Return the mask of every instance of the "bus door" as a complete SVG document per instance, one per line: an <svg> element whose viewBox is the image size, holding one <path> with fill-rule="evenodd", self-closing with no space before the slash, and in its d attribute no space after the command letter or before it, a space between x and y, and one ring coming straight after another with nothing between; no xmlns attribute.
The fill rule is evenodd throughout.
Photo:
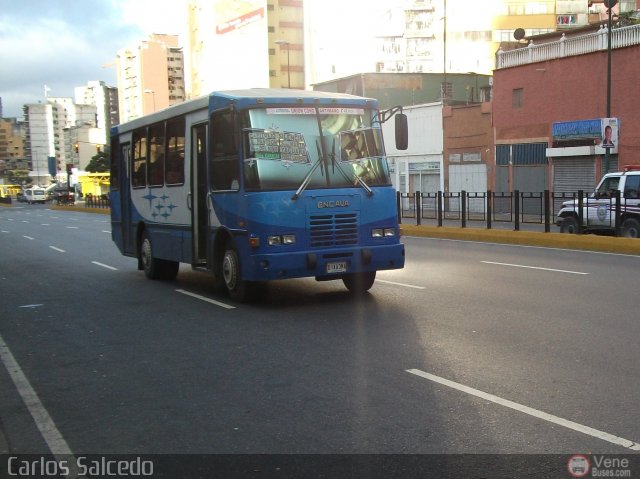
<svg viewBox="0 0 640 479"><path fill-rule="evenodd" d="M130 163L131 145L129 142L120 144L120 179L120 189L121 199L120 203L121 209L121 219L123 250L125 254L131 254L135 255L136 251L135 236L133 229L132 220L130 172Z"/></svg>
<svg viewBox="0 0 640 479"><path fill-rule="evenodd" d="M193 258L194 265L205 265L207 254L208 211L207 164L206 160L207 144L207 123L204 123L192 126L191 164L193 177L191 182L192 188L191 195L194 199L192 215L193 236L193 249L194 253Z"/></svg>

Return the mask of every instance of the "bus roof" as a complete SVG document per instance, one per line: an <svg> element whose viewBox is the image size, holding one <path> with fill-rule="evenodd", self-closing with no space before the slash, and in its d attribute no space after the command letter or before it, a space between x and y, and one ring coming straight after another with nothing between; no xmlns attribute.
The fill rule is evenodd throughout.
<svg viewBox="0 0 640 479"><path fill-rule="evenodd" d="M378 108L378 101L375 99L340 93L301 90L293 89L254 88L238 90L216 91L204 96L173 105L167 108L113 127L110 133L117 134L194 111L204 109L216 110L226 108L233 104L238 108L242 109L261 104L268 105L327 105L336 104L356 106Z"/></svg>

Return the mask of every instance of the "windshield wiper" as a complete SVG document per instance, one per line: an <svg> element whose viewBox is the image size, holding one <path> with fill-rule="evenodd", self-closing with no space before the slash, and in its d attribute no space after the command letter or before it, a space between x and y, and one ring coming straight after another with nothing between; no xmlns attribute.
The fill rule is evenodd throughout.
<svg viewBox="0 0 640 479"><path fill-rule="evenodd" d="M302 181L302 182L294 194L291 199L294 201L297 200L304 190L307 188L313 174L317 169L325 161L321 154L319 145L316 139L316 144L318 151L318 158L310 170L305 176Z"/></svg>

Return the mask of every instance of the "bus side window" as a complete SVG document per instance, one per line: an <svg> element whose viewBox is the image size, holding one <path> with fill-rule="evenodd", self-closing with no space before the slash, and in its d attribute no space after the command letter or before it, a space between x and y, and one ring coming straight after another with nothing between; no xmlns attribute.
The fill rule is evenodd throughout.
<svg viewBox="0 0 640 479"><path fill-rule="evenodd" d="M152 126L149 129L149 150L148 173L148 184L151 186L161 186L163 183L163 176L165 152L164 151L165 146L164 135L164 123L160 123Z"/></svg>
<svg viewBox="0 0 640 479"><path fill-rule="evenodd" d="M210 179L211 189L216 190L237 190L239 187L239 154L235 139L234 122L234 114L230 111L217 112L212 115L212 153L210 173Z"/></svg>
<svg viewBox="0 0 640 479"><path fill-rule="evenodd" d="M183 117L179 119L171 121L167 123L167 135L168 139L167 148L167 160L165 174L165 180L167 185L176 185L183 184L185 175L184 170L184 149L185 139L184 135L185 127L185 121Z"/></svg>
<svg viewBox="0 0 640 479"><path fill-rule="evenodd" d="M146 164L147 146L146 129L144 128L134 132L133 139L133 154L131 158L132 165L131 166L131 183L134 188L146 186Z"/></svg>

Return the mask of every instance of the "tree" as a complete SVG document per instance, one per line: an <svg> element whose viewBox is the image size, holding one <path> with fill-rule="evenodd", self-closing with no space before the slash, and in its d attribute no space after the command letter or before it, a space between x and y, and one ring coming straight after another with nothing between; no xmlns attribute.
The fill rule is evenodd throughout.
<svg viewBox="0 0 640 479"><path fill-rule="evenodd" d="M110 170L109 150L105 151L99 151L96 155L92 157L91 161L86 165L85 171L92 173L99 173L111 171Z"/></svg>

